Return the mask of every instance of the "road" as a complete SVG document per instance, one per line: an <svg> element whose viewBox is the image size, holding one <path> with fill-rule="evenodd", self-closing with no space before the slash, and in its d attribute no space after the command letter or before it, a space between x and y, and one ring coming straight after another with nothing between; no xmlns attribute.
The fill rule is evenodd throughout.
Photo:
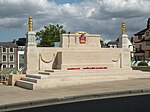
<svg viewBox="0 0 150 112"><path fill-rule="evenodd" d="M93 84L84 85L80 86L75 86L60 88L53 88L49 89L37 90L31 91L33 90L28 90L17 87L0 85L0 111L3 111L20 109L32 107L36 107L50 105L55 105L60 104L77 102L91 100L96 99L94 100L100 99L98 100L105 99L109 99L113 98L118 97L137 95L150 94L150 79L148 78L141 78L139 79L133 79L121 81L105 82ZM145 103L147 102L142 101ZM126 101L129 102L131 101ZM142 102L141 105L143 104ZM60 111L55 111L58 112Z"/></svg>
<svg viewBox="0 0 150 112"><path fill-rule="evenodd" d="M84 101L72 103L61 104L57 105L53 105L45 106L34 108L27 109L14 111L15 112L149 112L150 108L150 103L149 98L150 100L150 95L140 95L138 96L122 97L116 98L112 98L96 100Z"/></svg>

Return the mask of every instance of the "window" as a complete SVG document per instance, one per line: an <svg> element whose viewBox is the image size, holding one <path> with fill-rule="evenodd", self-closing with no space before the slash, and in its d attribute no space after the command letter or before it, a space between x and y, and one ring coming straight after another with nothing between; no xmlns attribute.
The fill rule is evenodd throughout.
<svg viewBox="0 0 150 112"><path fill-rule="evenodd" d="M10 59L9 59L12 63L14 60L14 55L10 55Z"/></svg>
<svg viewBox="0 0 150 112"><path fill-rule="evenodd" d="M144 59L144 57L142 56L137 56L137 60L139 61L143 61Z"/></svg>
<svg viewBox="0 0 150 112"><path fill-rule="evenodd" d="M18 67L19 65L19 69L24 67L24 54L19 54L19 60L18 65L19 63Z"/></svg>
<svg viewBox="0 0 150 112"><path fill-rule="evenodd" d="M142 49L142 44L139 44L139 48L141 52Z"/></svg>
<svg viewBox="0 0 150 112"><path fill-rule="evenodd" d="M7 67L7 65L3 64L3 69Z"/></svg>
<svg viewBox="0 0 150 112"><path fill-rule="evenodd" d="M14 50L15 49L11 48L9 49L12 54L14 51Z"/></svg>
<svg viewBox="0 0 150 112"><path fill-rule="evenodd" d="M146 45L149 46L150 45L150 41L146 41Z"/></svg>
<svg viewBox="0 0 150 112"><path fill-rule="evenodd" d="M5 62L7 61L7 56L5 55L2 56L2 61Z"/></svg>
<svg viewBox="0 0 150 112"><path fill-rule="evenodd" d="M141 40L142 39L142 35L138 35L138 40Z"/></svg>
<svg viewBox="0 0 150 112"><path fill-rule="evenodd" d="M147 31L146 34L146 36L149 36L149 31Z"/></svg>
<svg viewBox="0 0 150 112"><path fill-rule="evenodd" d="M12 64L8 67L13 68L14 68L14 65Z"/></svg>
<svg viewBox="0 0 150 112"><path fill-rule="evenodd" d="M4 46L3 48L3 53L6 53L7 51L7 50Z"/></svg>

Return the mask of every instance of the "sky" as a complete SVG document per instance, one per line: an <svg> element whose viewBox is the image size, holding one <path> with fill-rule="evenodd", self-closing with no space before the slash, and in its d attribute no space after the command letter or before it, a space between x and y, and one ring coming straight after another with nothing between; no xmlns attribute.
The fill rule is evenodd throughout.
<svg viewBox="0 0 150 112"><path fill-rule="evenodd" d="M83 31L94 34L100 34L102 39L106 41L112 40L112 41L117 39L121 33L121 24L124 20L126 24L126 31L131 38L134 34L143 29L146 28L147 23L147 19L150 17L150 13L149 9L150 5L150 0L0 0L0 41L11 41L14 39L25 37L28 30L28 26L27 24L29 15L33 17L33 30L36 32L49 24L58 24L63 25L65 30L68 32L72 32Z"/></svg>

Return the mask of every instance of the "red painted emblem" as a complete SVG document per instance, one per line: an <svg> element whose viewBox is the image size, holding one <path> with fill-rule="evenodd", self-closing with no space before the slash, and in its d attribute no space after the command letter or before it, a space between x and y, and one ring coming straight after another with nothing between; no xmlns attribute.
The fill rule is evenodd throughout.
<svg viewBox="0 0 150 112"><path fill-rule="evenodd" d="M86 42L86 36L82 35L79 37L79 40L80 44L85 44Z"/></svg>

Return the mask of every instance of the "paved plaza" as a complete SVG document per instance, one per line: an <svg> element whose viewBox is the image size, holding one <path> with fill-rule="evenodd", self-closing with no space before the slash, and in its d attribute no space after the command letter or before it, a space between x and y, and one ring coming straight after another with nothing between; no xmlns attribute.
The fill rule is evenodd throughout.
<svg viewBox="0 0 150 112"><path fill-rule="evenodd" d="M150 87L150 78L138 78L136 79L125 80L119 81L104 82L93 84L89 84L80 86L76 86L56 88L47 89L35 90L30 90L24 89L17 87L14 86L0 85L0 105L5 105L15 103L31 101L48 99L53 98L58 98L72 96L76 96L90 94L103 93L119 91L131 90L138 89L149 89Z"/></svg>

